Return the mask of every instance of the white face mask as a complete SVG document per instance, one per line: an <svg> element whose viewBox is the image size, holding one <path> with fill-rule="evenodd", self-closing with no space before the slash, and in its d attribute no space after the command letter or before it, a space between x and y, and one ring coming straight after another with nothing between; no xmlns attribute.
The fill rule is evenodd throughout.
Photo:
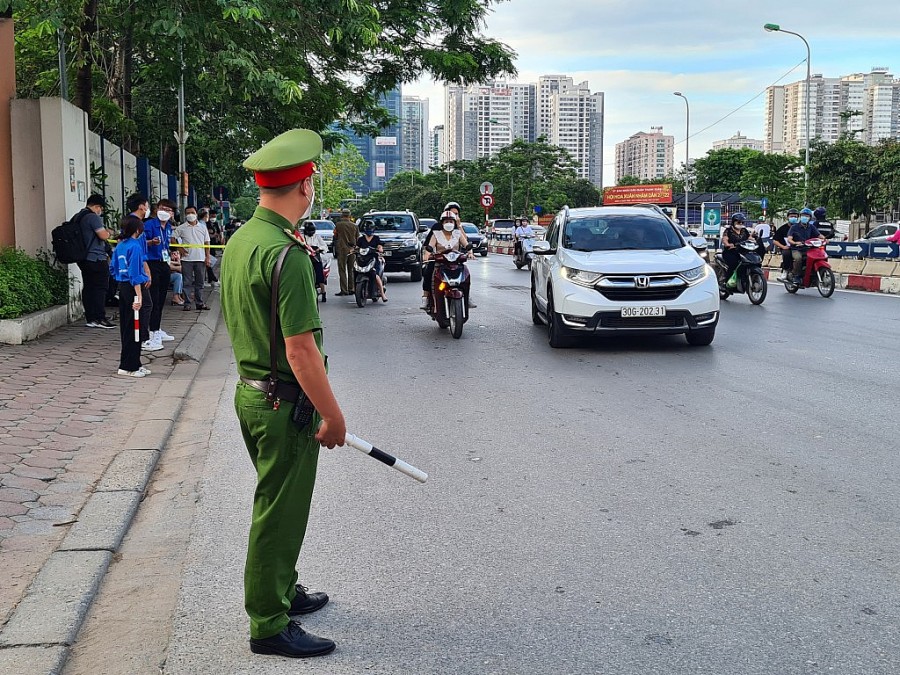
<svg viewBox="0 0 900 675"><path fill-rule="evenodd" d="M196 222L197 220L197 215L192 213L186 215L186 221L190 223Z"/></svg>
<svg viewBox="0 0 900 675"><path fill-rule="evenodd" d="M166 211L158 211L157 216L158 220L163 223L167 222L171 217L170 213Z"/></svg>
<svg viewBox="0 0 900 675"><path fill-rule="evenodd" d="M442 225L444 232L452 232L455 228L455 223L451 222L447 222Z"/></svg>
<svg viewBox="0 0 900 675"><path fill-rule="evenodd" d="M313 205L315 201L315 189L314 184L311 183L312 187L311 193L309 197L309 202L307 208L304 213L301 217L301 220L309 218L312 212Z"/></svg>

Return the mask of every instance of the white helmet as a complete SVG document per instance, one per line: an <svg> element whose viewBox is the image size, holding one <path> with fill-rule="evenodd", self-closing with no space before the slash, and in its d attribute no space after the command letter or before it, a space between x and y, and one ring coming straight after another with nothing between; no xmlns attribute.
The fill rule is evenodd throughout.
<svg viewBox="0 0 900 675"><path fill-rule="evenodd" d="M453 222L458 222L459 218L454 212L449 210L445 210L442 214L440 220L442 222L448 219L455 221Z"/></svg>

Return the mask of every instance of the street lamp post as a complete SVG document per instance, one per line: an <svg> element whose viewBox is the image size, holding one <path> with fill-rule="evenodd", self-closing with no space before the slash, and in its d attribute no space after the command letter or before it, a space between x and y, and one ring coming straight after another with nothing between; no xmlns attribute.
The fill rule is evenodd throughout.
<svg viewBox="0 0 900 675"><path fill-rule="evenodd" d="M439 149L435 149L439 157L443 155L446 161L446 166L447 186L449 189L450 185L450 172L449 157L447 153Z"/></svg>
<svg viewBox="0 0 900 675"><path fill-rule="evenodd" d="M805 162L804 167L805 180L804 191L804 204L808 198L809 176L810 147L811 137L810 123L811 75L811 52L809 43L801 34L781 28L779 24L767 23L763 28L768 32L781 32L796 36L801 39L806 47L807 53L806 96L805 118L806 134Z"/></svg>
<svg viewBox="0 0 900 675"><path fill-rule="evenodd" d="M674 92L674 95L683 99L686 106L686 125L685 148L685 169L684 192L684 227L689 230L689 149L690 127L690 110L688 98L682 92Z"/></svg>

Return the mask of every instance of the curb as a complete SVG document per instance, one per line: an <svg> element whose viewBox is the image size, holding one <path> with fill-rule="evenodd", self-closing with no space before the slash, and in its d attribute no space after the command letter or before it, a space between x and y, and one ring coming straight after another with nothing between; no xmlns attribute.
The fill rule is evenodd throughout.
<svg viewBox="0 0 900 675"><path fill-rule="evenodd" d="M834 271L836 288L844 290L854 290L893 295L900 295L900 277L894 276L867 275L851 273L842 273ZM767 279L772 280L781 268L764 268Z"/></svg>
<svg viewBox="0 0 900 675"><path fill-rule="evenodd" d="M110 563L124 538L136 513L160 456L166 445L218 324L219 312L218 296L214 293L209 302L212 309L198 320L175 350L175 369L161 385L157 394L146 408L125 444L106 469L64 540L42 568L0 633L0 672L21 675L57 675L64 667L71 648L94 600Z"/></svg>

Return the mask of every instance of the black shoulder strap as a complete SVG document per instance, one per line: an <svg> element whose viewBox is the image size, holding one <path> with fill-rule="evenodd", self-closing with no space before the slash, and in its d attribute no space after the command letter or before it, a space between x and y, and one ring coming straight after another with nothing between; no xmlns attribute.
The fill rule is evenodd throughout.
<svg viewBox="0 0 900 675"><path fill-rule="evenodd" d="M270 383L274 383L278 381L277 364L277 356L278 340L277 336L280 324L278 313L280 281L281 271L288 252L297 244L293 243L289 243L281 251L274 268L272 280L270 312Z"/></svg>

